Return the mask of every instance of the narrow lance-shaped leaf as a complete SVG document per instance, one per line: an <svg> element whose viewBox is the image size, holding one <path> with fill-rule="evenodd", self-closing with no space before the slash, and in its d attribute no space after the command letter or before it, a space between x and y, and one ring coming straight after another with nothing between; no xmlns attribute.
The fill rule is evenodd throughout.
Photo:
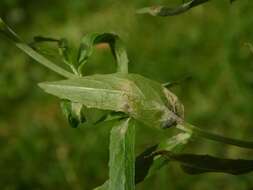
<svg viewBox="0 0 253 190"><path fill-rule="evenodd" d="M212 133L209 132L201 129L195 126L185 122L185 123L177 125L177 128L186 132L190 134L192 134L198 137L199 137L215 141L231 145L237 146L242 148L253 149L253 142L251 141L245 141L231 138L227 137L226 137Z"/></svg>
<svg viewBox="0 0 253 190"><path fill-rule="evenodd" d="M133 121L129 118L118 121L116 125L112 128L110 138L110 144L109 175L109 190L134 190L135 188L134 178L135 168L135 155L134 151L135 141L135 126Z"/></svg>
<svg viewBox="0 0 253 190"><path fill-rule="evenodd" d="M128 102L127 97L124 92L116 89L109 85L105 82L101 80L96 80L96 76L102 76L100 75L94 75L76 79L58 81L54 82L45 82L38 85L48 93L58 96L61 99L65 99L82 104L89 108L95 108L104 110L108 110L121 112L125 112L125 106ZM107 79L112 81L116 79L110 77L110 75L103 75L103 79Z"/></svg>
<svg viewBox="0 0 253 190"><path fill-rule="evenodd" d="M160 17L171 16L178 15L186 12L195 7L205 3L211 0L191 0L177 7L173 8L166 6L154 6L142 8L138 10L137 11L138 14L149 14L155 16L162 16ZM231 3L236 0L230 0Z"/></svg>
<svg viewBox="0 0 253 190"><path fill-rule="evenodd" d="M82 76L82 74L78 72L78 69L77 69L79 65L76 60L76 55L74 49L70 47L70 46L67 39L63 38L58 39L49 37L39 36L35 36L33 42L29 44L34 48L37 49L37 46L42 43L56 43L58 50L59 55L60 55L63 62L64 63L71 69L74 74L78 76Z"/></svg>
<svg viewBox="0 0 253 190"><path fill-rule="evenodd" d="M16 33L5 24L1 18L0 19L0 33L1 33L16 45L19 49L23 51L32 58L40 63L51 70L67 78L75 78L77 77L73 74L69 72L58 66L43 56L37 52L24 42L23 41Z"/></svg>
<svg viewBox="0 0 253 190"><path fill-rule="evenodd" d="M155 153L158 155L162 155L167 159L171 161L175 161L180 163L182 168L186 173L191 174L198 174L212 172L220 173L224 173L236 175L239 175L251 172L253 171L253 160L235 159L228 159L215 157L207 155L184 154L176 154L169 151L163 151Z"/></svg>

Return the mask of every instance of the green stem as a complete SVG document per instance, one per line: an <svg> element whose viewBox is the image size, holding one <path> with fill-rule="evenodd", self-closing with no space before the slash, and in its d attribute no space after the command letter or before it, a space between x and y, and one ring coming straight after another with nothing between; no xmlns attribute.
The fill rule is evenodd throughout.
<svg viewBox="0 0 253 190"><path fill-rule="evenodd" d="M223 136L211 133L201 129L195 126L188 123L184 123L179 125L178 124L177 128L186 132L194 134L200 137L201 137L215 141L217 141L223 143L240 147L244 148L253 149L253 142L248 141L244 141L227 137L223 137Z"/></svg>
<svg viewBox="0 0 253 190"><path fill-rule="evenodd" d="M77 77L77 76L69 72L58 66L40 54L33 49L25 43L23 41L14 31L5 24L1 18L0 19L0 32L2 33L10 40L21 50L27 54L35 60L51 70L67 78L72 78Z"/></svg>
<svg viewBox="0 0 253 190"><path fill-rule="evenodd" d="M111 130L110 143L110 149L109 172L109 190L135 190L135 155L134 151L135 141L135 126L133 122L130 118L120 120Z"/></svg>

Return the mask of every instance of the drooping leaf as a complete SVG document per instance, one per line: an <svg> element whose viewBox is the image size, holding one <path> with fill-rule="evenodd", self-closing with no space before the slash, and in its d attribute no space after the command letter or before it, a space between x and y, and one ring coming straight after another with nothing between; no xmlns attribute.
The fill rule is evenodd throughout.
<svg viewBox="0 0 253 190"><path fill-rule="evenodd" d="M2 34L8 39L13 42L16 46L17 47L28 55L35 60L51 70L67 78L75 78L77 77L73 74L69 72L58 66L46 58L42 55L37 52L23 41L16 33L5 24L1 18L0 19L0 33Z"/></svg>
<svg viewBox="0 0 253 190"><path fill-rule="evenodd" d="M236 175L239 175L251 172L253 171L253 160L233 159L228 159L215 157L207 155L184 154L176 154L171 152L165 151L161 152L161 154L167 159L171 161L175 161L180 163L184 171L189 174L198 174L212 172L220 173L224 173Z"/></svg>
<svg viewBox="0 0 253 190"><path fill-rule="evenodd" d="M135 182L136 184L142 182L144 180L148 173L150 168L153 163L153 159L155 159L151 156L150 155L157 149L158 145L156 145L151 147L150 147L146 149L146 150L136 157L135 164Z"/></svg>
<svg viewBox="0 0 253 190"><path fill-rule="evenodd" d="M161 156L157 156L154 154L152 154L153 152L161 150L171 151L176 153L181 151L185 146L188 142L191 137L191 135L186 133L182 133L167 139L158 144L160 145L153 146L147 149L137 157L136 162L136 183L138 183L150 177L155 174L164 166L168 164L168 160ZM138 168L142 171L138 171L137 169Z"/></svg>
<svg viewBox="0 0 253 190"><path fill-rule="evenodd" d="M243 148L252 149L253 149L253 141L245 141L231 138L222 136L223 135L219 135L212 133L209 132L200 128L188 123L185 122L182 124L177 125L177 128L186 132L190 134L192 134L198 137L199 137L215 141L231 145Z"/></svg>
<svg viewBox="0 0 253 190"><path fill-rule="evenodd" d="M92 34L85 35L82 39L79 50L78 59L79 64L80 62L81 67L85 64L90 56L91 56L94 49L94 46L100 43L108 43L110 47L117 64L117 72L124 73L128 73L128 57L123 43L120 38L116 34L108 33L104 33L100 34L96 33L92 33Z"/></svg>
<svg viewBox="0 0 253 190"><path fill-rule="evenodd" d="M109 152L110 150L109 169L109 190L134 190L135 188L134 178L135 166L135 155L134 151L135 143L135 126L133 121L129 118L116 122L115 126L112 128L110 138L110 145Z"/></svg>

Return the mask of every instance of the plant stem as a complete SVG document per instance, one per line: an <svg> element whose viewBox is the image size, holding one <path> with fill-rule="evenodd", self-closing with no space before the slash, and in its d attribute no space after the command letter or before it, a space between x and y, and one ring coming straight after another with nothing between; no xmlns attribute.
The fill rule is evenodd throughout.
<svg viewBox="0 0 253 190"><path fill-rule="evenodd" d="M118 121L111 131L110 142L110 149L109 172L109 190L135 190L135 155L134 151L135 141L135 126L133 122L130 118L126 118Z"/></svg>

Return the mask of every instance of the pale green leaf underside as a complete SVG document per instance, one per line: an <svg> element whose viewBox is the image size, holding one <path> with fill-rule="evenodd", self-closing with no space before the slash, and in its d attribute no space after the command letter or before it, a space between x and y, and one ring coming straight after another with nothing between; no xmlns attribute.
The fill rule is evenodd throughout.
<svg viewBox="0 0 253 190"><path fill-rule="evenodd" d="M42 83L38 85L48 93L55 95L62 99L66 99L83 104L87 107L90 108L95 108L105 110L120 111L124 112L125 110L125 104L127 104L127 98L122 91L104 89L92 87L79 86L76 83L72 85L56 82L57 83L52 82L48 83Z"/></svg>

